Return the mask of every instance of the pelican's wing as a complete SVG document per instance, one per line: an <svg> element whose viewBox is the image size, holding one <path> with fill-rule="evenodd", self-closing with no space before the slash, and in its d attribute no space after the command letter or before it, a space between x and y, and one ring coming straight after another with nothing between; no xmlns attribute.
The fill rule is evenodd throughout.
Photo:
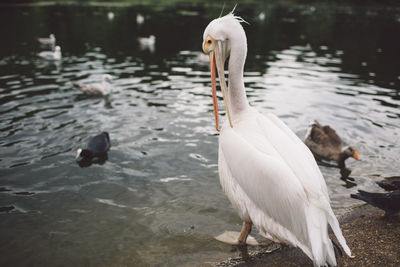
<svg viewBox="0 0 400 267"><path fill-rule="evenodd" d="M339 242L349 257L351 253L342 234L338 221L331 208L328 191L325 181L311 152L305 144L275 115L271 113L265 117L258 113L257 115L257 119L262 129L263 133L274 145L279 154L290 168L303 187L309 199L310 203L321 211L325 213L326 218Z"/></svg>
<svg viewBox="0 0 400 267"><path fill-rule="evenodd" d="M258 116L258 120L266 136L273 140L274 144L279 152L301 183L307 192L312 195L313 198L318 200L322 198L324 201L319 203L325 208L330 208L328 190L324 179L316 162L314 157L308 147L295 135L293 131L274 114L270 113L265 117L260 114Z"/></svg>
<svg viewBox="0 0 400 267"><path fill-rule="evenodd" d="M270 154L258 150L254 145L250 143L232 128L226 128L221 132L220 139L220 148L223 154L229 172L253 204L267 216L297 237L300 242L307 242L307 227L305 215L305 206L307 203L307 197L302 185L285 163L279 157L275 156L272 150Z"/></svg>

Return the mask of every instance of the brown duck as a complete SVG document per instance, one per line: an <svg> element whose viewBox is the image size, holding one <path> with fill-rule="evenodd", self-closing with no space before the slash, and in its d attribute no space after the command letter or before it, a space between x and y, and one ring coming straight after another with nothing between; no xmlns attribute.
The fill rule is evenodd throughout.
<svg viewBox="0 0 400 267"><path fill-rule="evenodd" d="M348 147L344 150L342 150L342 142L340 138L335 131L329 126L323 126L316 121L312 124L308 135L306 138L305 143L317 158L320 158L326 160L333 160L337 162L339 168L344 168L345 166L344 162L347 158L352 157L358 160L360 160L358 153L354 147Z"/></svg>

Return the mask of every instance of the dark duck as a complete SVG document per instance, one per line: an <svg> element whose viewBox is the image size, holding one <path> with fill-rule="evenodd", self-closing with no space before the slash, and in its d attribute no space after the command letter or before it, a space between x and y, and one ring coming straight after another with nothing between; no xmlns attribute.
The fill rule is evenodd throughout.
<svg viewBox="0 0 400 267"><path fill-rule="evenodd" d="M351 197L360 200L364 201L369 204L380 209L384 210L384 214L381 215L384 217L389 217L397 214L400 210L400 190L396 190L392 192L388 193L374 193L358 190L358 194L351 194Z"/></svg>
<svg viewBox="0 0 400 267"><path fill-rule="evenodd" d="M87 147L84 149L79 148L77 151L76 158L79 162L91 162L95 159L103 159L107 157L107 153L111 146L109 134L108 132L103 132L91 138L90 138L88 142Z"/></svg>
<svg viewBox="0 0 400 267"><path fill-rule="evenodd" d="M388 177L381 181L376 182L380 187L387 191L391 191L400 190L400 176L394 176L392 177Z"/></svg>

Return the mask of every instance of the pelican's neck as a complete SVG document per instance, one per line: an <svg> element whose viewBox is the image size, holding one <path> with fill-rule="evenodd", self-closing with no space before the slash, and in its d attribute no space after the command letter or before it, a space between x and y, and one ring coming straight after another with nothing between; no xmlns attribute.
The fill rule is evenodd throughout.
<svg viewBox="0 0 400 267"><path fill-rule="evenodd" d="M243 77L244 69L244 65L246 57L247 49L247 42L244 36L244 39L240 38L240 39L231 41L231 51L229 61L228 70L229 74L228 79L229 83L228 88L228 95L230 108L233 118L237 117L240 113L246 110L249 106L244 85Z"/></svg>

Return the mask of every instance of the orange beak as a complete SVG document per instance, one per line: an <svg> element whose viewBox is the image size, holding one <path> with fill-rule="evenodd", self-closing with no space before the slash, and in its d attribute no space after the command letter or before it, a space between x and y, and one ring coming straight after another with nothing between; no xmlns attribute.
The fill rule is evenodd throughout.
<svg viewBox="0 0 400 267"><path fill-rule="evenodd" d="M216 125L216 129L219 133L220 132L219 125L218 106L218 103L216 93L216 69L215 54L212 52L210 52L210 69L211 73L212 93L213 101L215 120Z"/></svg>
<svg viewBox="0 0 400 267"><path fill-rule="evenodd" d="M228 101L227 96L227 88L225 80L224 67L224 61L226 50L222 45L221 41L217 41L210 36L207 36L206 40L203 43L203 51L209 55L211 77L213 102L215 119L216 123L216 129L219 133L221 130L219 127L218 104L216 89L216 85L217 73L218 75L219 81L225 107L230 126L233 128L233 126L230 114Z"/></svg>
<svg viewBox="0 0 400 267"><path fill-rule="evenodd" d="M353 158L357 160L361 160L361 159L358 153L356 152L353 153Z"/></svg>

